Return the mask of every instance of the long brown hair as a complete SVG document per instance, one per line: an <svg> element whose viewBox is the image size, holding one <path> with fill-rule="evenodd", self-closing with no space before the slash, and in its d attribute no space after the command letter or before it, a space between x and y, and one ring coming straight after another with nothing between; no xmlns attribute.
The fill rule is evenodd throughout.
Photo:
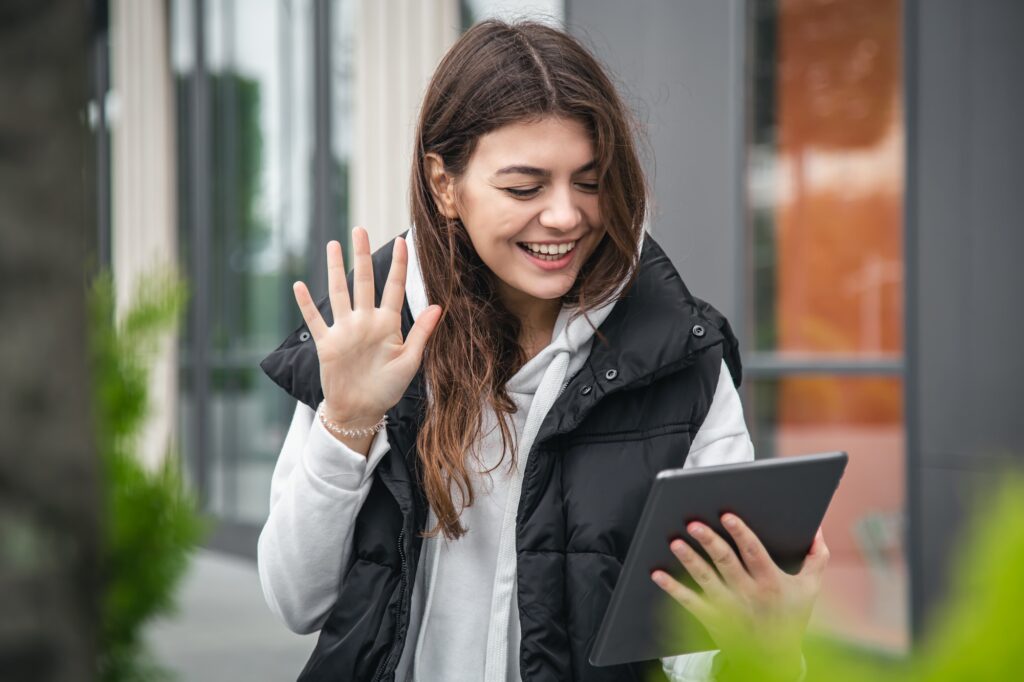
<svg viewBox="0 0 1024 682"><path fill-rule="evenodd" d="M486 20L468 29L445 54L431 79L419 114L412 165L411 211L416 233L414 242L428 300L444 310L425 350L422 367L430 398L416 443L428 501L439 522L423 536L434 537L440 530L451 540L466 533L459 520L462 510L455 508L452 485L459 486L464 509L475 499L465 459L482 432L485 407L494 410L501 430L503 453L511 450L510 467L516 464L514 441L506 418L517 410L504 385L527 360L519 341L522 323L498 298L495 276L476 254L462 221L446 217L437 206L427 178L425 155L432 151L442 158L446 172L458 179L465 170L480 136L506 125L555 115L580 121L591 135L597 161L599 210L606 233L561 301L579 316L612 300L624 279L623 294L636 278L637 250L647 210L647 184L632 136L637 125L596 58L571 35L537 22Z"/></svg>

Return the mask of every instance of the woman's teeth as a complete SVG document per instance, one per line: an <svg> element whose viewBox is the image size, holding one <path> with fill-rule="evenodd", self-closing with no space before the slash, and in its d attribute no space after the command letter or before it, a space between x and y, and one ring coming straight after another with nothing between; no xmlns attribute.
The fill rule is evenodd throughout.
<svg viewBox="0 0 1024 682"><path fill-rule="evenodd" d="M524 243L518 243L521 247L538 256L551 256L543 259L547 260L557 260L575 247L576 242L573 242L556 245Z"/></svg>

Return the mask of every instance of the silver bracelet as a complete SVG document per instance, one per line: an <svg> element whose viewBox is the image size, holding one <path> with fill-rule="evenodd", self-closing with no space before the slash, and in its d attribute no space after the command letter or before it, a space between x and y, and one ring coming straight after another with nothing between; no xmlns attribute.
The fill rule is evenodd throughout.
<svg viewBox="0 0 1024 682"><path fill-rule="evenodd" d="M326 418L323 410L324 404L322 401L317 409L317 413L321 421L327 429L333 432L349 438L362 438L376 434L382 428L387 424L387 417L386 412L382 418L375 425L361 429L349 429L341 427L334 422Z"/></svg>

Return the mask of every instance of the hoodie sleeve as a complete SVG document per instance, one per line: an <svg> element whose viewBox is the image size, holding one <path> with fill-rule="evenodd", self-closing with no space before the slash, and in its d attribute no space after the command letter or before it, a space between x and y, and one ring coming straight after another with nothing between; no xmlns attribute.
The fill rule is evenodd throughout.
<svg viewBox="0 0 1024 682"><path fill-rule="evenodd" d="M750 461L754 460L754 448L747 429L739 394L734 385L731 374L725 361L723 359L715 393L704 421L695 436L683 468L687 468Z"/></svg>
<svg viewBox="0 0 1024 682"><path fill-rule="evenodd" d="M258 572L265 599L270 609L294 632L305 634L319 630L336 600L340 581L349 561L355 519L369 491L374 468L389 448L385 429L376 433L367 457L350 449L330 434L309 406L299 400L273 473L270 494L270 512L259 537L257 551Z"/></svg>

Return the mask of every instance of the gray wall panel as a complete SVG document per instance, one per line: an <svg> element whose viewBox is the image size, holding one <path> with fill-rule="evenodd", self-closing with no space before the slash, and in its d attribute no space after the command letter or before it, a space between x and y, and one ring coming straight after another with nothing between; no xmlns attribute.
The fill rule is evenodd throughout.
<svg viewBox="0 0 1024 682"><path fill-rule="evenodd" d="M909 0L916 20L908 29L910 120L914 142L908 152L908 213L916 275L907 304L912 319L907 357L914 366L908 388L908 430L914 433L908 496L916 505L910 541L914 545L913 614L916 634L946 590L949 564L956 546L950 539L961 529L969 500L980 497L978 490L999 480L994 474L1007 455L1019 465L1024 463L1024 421L1020 417L1021 382L1024 378L1024 304L1024 269L1018 261L1024 250L1024 228L1017 204L1024 188L1024 141L1020 121L1024 120L1024 43L1017 38L1024 25L1024 4L1016 1Z"/></svg>
<svg viewBox="0 0 1024 682"><path fill-rule="evenodd" d="M1019 206L1024 190L1024 45L1019 36L1024 27L1024 4L1016 0L997 2L970 2L965 30L968 45L978 47L968 54L969 126L966 162L969 186L965 195L970 201L968 220L964 227L970 234L970 256L972 324L962 331L971 340L972 354L986 359L968 370L973 383L971 394L971 452L987 456L1009 449L1024 458L1024 421L1021 417L1021 382L1024 378L1024 276L1021 258L1024 253L1024 220Z"/></svg>
<svg viewBox="0 0 1024 682"><path fill-rule="evenodd" d="M1024 284L1019 258L1024 251L1024 228L1018 207L1024 176L1024 137L1019 123L1024 105L1024 78L1020 77L1024 48L1014 33L1024 26L1024 4L1007 1L978 3L946 0L930 4L919 20L918 151L909 161L917 175L917 225L919 273L917 309L920 335L920 427L922 454L942 458L991 454L1008 448L1024 454L1024 425L1015 416L1024 368L1024 316L1020 299Z"/></svg>
<svg viewBox="0 0 1024 682"><path fill-rule="evenodd" d="M908 176L921 175L916 198L917 222L910 227L916 231L918 253L909 255L919 262L919 281L926 287L917 300L906 301L907 309L919 319L922 337L914 355L907 359L922 368L915 393L928 401L921 411L918 424L921 450L963 451L967 435L957 422L947 417L960 411L964 387L954 372L928 370L942 365L950 359L966 356L966 339L957 329L966 321L949 311L966 311L968 292L959 276L946 275L963 271L963 255L968 245L968 234L963 229L965 204L962 200L965 177L963 162L965 141L959 132L965 128L964 112L959 104L965 88L964 55L965 45L960 31L959 0L939 0L932 9L919 17L920 54L927 53L928 63L916 75L918 99L915 104L923 110L916 120L907 122L920 141L915 157L908 160ZM932 47L936 43L944 46L940 51Z"/></svg>

